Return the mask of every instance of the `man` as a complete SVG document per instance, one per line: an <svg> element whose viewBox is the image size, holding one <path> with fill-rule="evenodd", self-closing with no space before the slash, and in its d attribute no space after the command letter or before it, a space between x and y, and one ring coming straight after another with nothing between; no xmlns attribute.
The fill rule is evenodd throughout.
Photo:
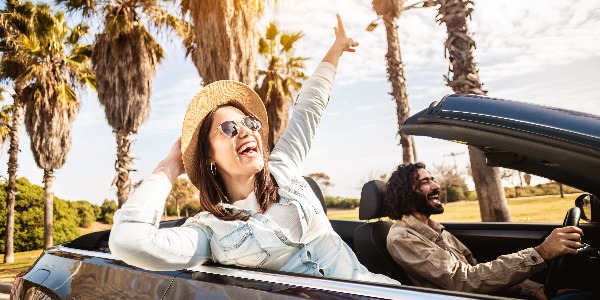
<svg viewBox="0 0 600 300"><path fill-rule="evenodd" d="M542 285L526 278L547 267L545 262L565 254L576 254L578 248L582 247L581 241L582 231L576 227L556 228L541 245L533 248L528 248L512 254L503 255L492 261L485 263L477 263L471 252L455 237L444 229L442 225L430 219L431 215L444 213L444 208L439 199L440 187L421 163L401 165L392 174L386 185L386 192L384 198L384 209L390 218L396 220L387 237L387 248L394 260L401 265L416 286L435 288L467 292L488 293L499 293L535 299L546 299Z"/></svg>

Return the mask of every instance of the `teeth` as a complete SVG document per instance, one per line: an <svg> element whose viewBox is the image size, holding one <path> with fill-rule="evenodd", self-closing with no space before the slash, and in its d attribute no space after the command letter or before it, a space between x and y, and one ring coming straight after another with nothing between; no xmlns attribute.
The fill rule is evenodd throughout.
<svg viewBox="0 0 600 300"><path fill-rule="evenodd" d="M239 153L243 152L249 148L255 148L256 146L256 142L250 142L248 143L247 143L243 145L238 149L238 153Z"/></svg>

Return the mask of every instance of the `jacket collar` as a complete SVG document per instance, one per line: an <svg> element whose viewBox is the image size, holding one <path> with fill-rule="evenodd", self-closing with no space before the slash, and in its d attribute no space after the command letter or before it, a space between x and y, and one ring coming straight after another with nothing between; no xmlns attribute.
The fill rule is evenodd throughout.
<svg viewBox="0 0 600 300"><path fill-rule="evenodd" d="M416 218L412 215L407 216L403 216L401 220L402 221L407 224L407 226L414 230L418 232L425 237L433 242L437 241L440 236L444 230L444 226L436 222L429 218L427 225L422 222Z"/></svg>

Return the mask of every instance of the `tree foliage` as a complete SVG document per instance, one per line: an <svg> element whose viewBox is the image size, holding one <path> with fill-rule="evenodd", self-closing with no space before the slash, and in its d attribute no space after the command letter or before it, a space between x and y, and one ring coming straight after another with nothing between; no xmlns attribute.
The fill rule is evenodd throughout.
<svg viewBox="0 0 600 300"><path fill-rule="evenodd" d="M181 212L184 211L186 216L189 216L190 213L195 213L199 211L199 205L198 194L199 192L191 182L191 181L185 178L177 178L174 183L171 191L167 198L166 207L167 213L170 215L176 215L181 218Z"/></svg>
<svg viewBox="0 0 600 300"><path fill-rule="evenodd" d="M7 104L9 105L4 105L0 107L0 148L4 146L5 143L9 140L10 126L9 124L12 122L12 104ZM3 93L6 92L4 88L0 86L0 103L4 102L4 97Z"/></svg>
<svg viewBox="0 0 600 300"><path fill-rule="evenodd" d="M354 198L333 197L331 196L324 196L324 201L327 208L351 209L355 209L355 208L359 207L360 199Z"/></svg>
<svg viewBox="0 0 600 300"><path fill-rule="evenodd" d="M44 229L43 208L44 192L42 187L31 183L25 178L18 178L16 181L17 191L15 205L15 231L14 246L16 252L39 249L43 247L44 237ZM100 207L83 200L79 201L67 201L54 196L54 222L53 226L54 236L54 242L58 244L64 242L74 239L80 235L79 227L89 227L97 218ZM6 194L5 190L6 184L4 183L0 185L0 238L4 240L6 232ZM5 246L3 242L0 245L0 253L5 251Z"/></svg>
<svg viewBox="0 0 600 300"><path fill-rule="evenodd" d="M113 200L104 199L103 204L102 204L100 208L100 213L98 217L98 220L104 222L108 224L113 224L113 216L117 209L117 203Z"/></svg>
<svg viewBox="0 0 600 300"><path fill-rule="evenodd" d="M465 180L465 172L456 168L456 166L452 167L441 163L434 163L431 172L439 185L441 190L442 202L446 203L449 202L453 202L467 199L469 195L469 190Z"/></svg>
<svg viewBox="0 0 600 300"><path fill-rule="evenodd" d="M330 181L330 177L324 173L320 172L316 172L318 173L313 173L306 175L309 177L313 179L317 183L323 194L326 194L327 189L333 185Z"/></svg>
<svg viewBox="0 0 600 300"><path fill-rule="evenodd" d="M266 67L258 70L255 90L264 102L267 112L269 120L269 148L273 149L275 145L287 127L289 119L289 105L294 103L294 94L298 92L307 76L304 72L305 62L308 58L293 55L295 43L304 35L300 32L291 32L280 31L275 23L271 22L268 26L264 36L259 39L259 49L258 53L265 63Z"/></svg>

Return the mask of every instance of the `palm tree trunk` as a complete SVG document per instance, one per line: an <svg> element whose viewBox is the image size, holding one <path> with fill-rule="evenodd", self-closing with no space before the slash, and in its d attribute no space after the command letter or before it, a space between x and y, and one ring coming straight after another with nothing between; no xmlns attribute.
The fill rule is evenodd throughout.
<svg viewBox="0 0 600 300"><path fill-rule="evenodd" d="M475 42L468 30L467 19L470 15L470 10L467 6L473 2L466 0L439 0L440 6L437 20L441 23L445 23L448 35L445 45L451 65L449 72L453 74L451 79L450 73L447 77L447 84L456 94L473 94L482 95L486 93L482 88L476 65L474 60L473 51L475 47ZM500 173L497 168L487 166L485 157L481 151L473 147L469 147L471 167L475 187L479 201L482 221L487 222L507 222L511 221L504 190L501 183Z"/></svg>
<svg viewBox="0 0 600 300"><path fill-rule="evenodd" d="M196 0L190 1L190 15L194 24L194 39L195 47L191 54L192 59L205 85L218 80L226 79L240 81L252 87L255 85L256 73L256 62L255 58L258 51L258 34L257 25L261 12L259 1L242 1L226 0L216 1Z"/></svg>
<svg viewBox="0 0 600 300"><path fill-rule="evenodd" d="M477 196L479 200L479 204L481 216L483 222L510 222L511 218L501 181L498 169L494 167L487 166L484 154L477 148L469 146L469 151L472 174L476 189Z"/></svg>
<svg viewBox="0 0 600 300"><path fill-rule="evenodd" d="M410 136L411 144L412 142L413 158L416 163L418 160L418 158L416 148L417 148L414 140L414 136Z"/></svg>
<svg viewBox="0 0 600 300"><path fill-rule="evenodd" d="M55 170L49 169L44 171L44 250L52 246L53 246L53 199L54 197L53 186L55 178L54 171Z"/></svg>
<svg viewBox="0 0 600 300"><path fill-rule="evenodd" d="M131 141L130 136L128 132L116 132L117 148L117 159L115 168L117 172L117 176L116 180L118 204L119 208L127 202L130 192L131 185L130 183L129 172L131 168L132 163L132 159L130 155Z"/></svg>
<svg viewBox="0 0 600 300"><path fill-rule="evenodd" d="M388 15L383 15L383 19L386 29L386 34L388 49L386 56L388 77L392 85L392 92L391 94L396 102L398 125L398 133L400 137L400 144L402 145L403 159L403 164L414 163L414 152L413 148L412 137L406 136L401 129L410 112L404 74L403 63L401 59L400 46L397 27L398 27L394 18Z"/></svg>
<svg viewBox="0 0 600 300"><path fill-rule="evenodd" d="M18 166L19 138L20 129L24 116L24 107L23 103L19 98L19 94L15 92L13 108L12 125L10 129L10 143L8 165L8 181L6 189L7 197L7 215L6 238L4 263L14 263L14 211L16 191L16 174Z"/></svg>

